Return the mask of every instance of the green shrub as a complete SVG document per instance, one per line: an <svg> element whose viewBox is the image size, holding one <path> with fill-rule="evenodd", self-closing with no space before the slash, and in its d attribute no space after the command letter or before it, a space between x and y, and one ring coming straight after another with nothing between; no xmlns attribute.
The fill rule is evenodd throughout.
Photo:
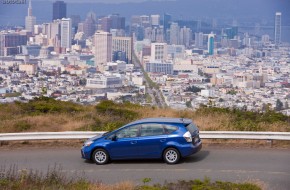
<svg viewBox="0 0 290 190"><path fill-rule="evenodd" d="M16 132L19 132L26 131L32 128L32 126L28 121L24 120L22 120L18 121L18 122L14 124L13 128L14 128Z"/></svg>

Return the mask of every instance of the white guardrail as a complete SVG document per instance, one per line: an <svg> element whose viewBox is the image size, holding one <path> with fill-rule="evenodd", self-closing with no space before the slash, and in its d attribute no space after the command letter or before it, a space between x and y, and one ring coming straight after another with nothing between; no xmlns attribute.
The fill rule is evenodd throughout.
<svg viewBox="0 0 290 190"><path fill-rule="evenodd" d="M98 132L42 132L20 133L0 133L0 141L15 141L20 140L18 141L27 140L54 140L77 139L87 139L92 137L98 135L105 133L105 131ZM237 139L258 140L290 140L290 132L249 132L229 131L200 131L200 135L201 139Z"/></svg>

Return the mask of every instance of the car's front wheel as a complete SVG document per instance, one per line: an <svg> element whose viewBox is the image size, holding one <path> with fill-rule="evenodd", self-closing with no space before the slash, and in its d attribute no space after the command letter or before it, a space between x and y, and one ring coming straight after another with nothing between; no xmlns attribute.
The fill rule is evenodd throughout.
<svg viewBox="0 0 290 190"><path fill-rule="evenodd" d="M93 153L92 155L92 159L96 164L100 165L107 164L109 161L109 155L107 151L103 149L96 149Z"/></svg>
<svg viewBox="0 0 290 190"><path fill-rule="evenodd" d="M163 156L163 158L166 163L169 164L175 164L179 162L180 158L180 154L178 150L174 148L168 148L164 151Z"/></svg>

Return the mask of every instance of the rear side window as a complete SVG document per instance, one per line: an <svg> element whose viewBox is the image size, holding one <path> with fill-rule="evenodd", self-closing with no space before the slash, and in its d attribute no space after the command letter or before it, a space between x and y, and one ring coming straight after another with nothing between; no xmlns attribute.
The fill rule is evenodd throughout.
<svg viewBox="0 0 290 190"><path fill-rule="evenodd" d="M197 130L198 130L197 126L195 124L191 123L186 126L186 127L188 131L192 134Z"/></svg>
<svg viewBox="0 0 290 190"><path fill-rule="evenodd" d="M142 124L140 132L140 136L152 136L163 135L164 133L163 125L159 124L151 123L149 124Z"/></svg>
<svg viewBox="0 0 290 190"><path fill-rule="evenodd" d="M163 125L164 127L165 134L170 134L179 129L178 128L177 126L169 125Z"/></svg>

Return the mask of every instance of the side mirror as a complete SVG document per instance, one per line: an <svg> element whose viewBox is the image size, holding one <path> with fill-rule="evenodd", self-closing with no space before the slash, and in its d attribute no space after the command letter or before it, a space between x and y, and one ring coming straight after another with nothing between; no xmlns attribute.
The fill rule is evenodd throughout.
<svg viewBox="0 0 290 190"><path fill-rule="evenodd" d="M117 141L117 137L118 136L114 135L111 140L113 141Z"/></svg>

